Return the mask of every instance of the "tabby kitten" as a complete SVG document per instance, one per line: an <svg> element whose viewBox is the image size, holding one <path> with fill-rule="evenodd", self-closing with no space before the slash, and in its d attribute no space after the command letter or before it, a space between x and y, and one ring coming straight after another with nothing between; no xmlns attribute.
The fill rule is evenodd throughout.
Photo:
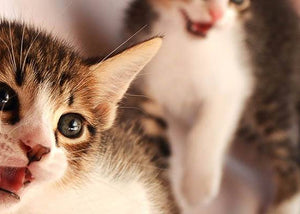
<svg viewBox="0 0 300 214"><path fill-rule="evenodd" d="M0 147L0 214L8 214L87 213L177 213L167 182L157 161L153 158L156 154L156 150L149 147L146 139L134 132L130 122L117 123L112 127L116 112L117 105L135 76L153 56L161 46L161 38L155 38L139 44L96 64L91 64L66 44L41 31L26 25L2 20L0 24L0 102L1 106Z"/></svg>
<svg viewBox="0 0 300 214"><path fill-rule="evenodd" d="M277 208L300 192L299 169L297 154L299 150L297 99L299 81L299 49L299 24L295 14L286 0L263 1L259 0L141 0L135 0L128 9L125 25L126 32L131 33L146 24L150 27L137 40L153 35L161 34L165 36L165 41L157 56L145 69L145 73L140 76L138 84L142 87L163 106L169 125L169 134L173 152L171 177L178 200L183 193L185 200L180 201L183 207L198 206L200 201L209 202L218 194L226 152L232 140L241 146L249 145L256 155L261 156L260 163L266 163L261 172L270 172L268 179L274 181L271 186L272 192L262 204L267 209ZM290 170L287 177L282 171L286 166ZM237 138L234 134L239 125ZM243 149L247 154L251 148ZM246 164L252 162L245 159ZM257 156L251 156L252 161ZM242 157L245 153L239 153Z"/></svg>

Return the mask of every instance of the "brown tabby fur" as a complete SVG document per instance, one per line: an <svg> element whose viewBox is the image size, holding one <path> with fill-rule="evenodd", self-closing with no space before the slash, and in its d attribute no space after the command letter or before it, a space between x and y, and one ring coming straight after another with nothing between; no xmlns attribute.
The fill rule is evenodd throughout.
<svg viewBox="0 0 300 214"><path fill-rule="evenodd" d="M65 186L75 183L83 183L90 170L97 164L102 164L105 172L116 180L129 179L135 179L138 174L142 182L146 185L151 196L150 200L165 213L173 214L178 212L173 200L169 185L164 175L165 168L161 169L157 159L157 150L151 146L147 138L133 130L134 121L124 121L120 123L116 122L113 128L107 130L111 119L108 112L112 111L111 107L105 104L107 100L101 96L95 75L90 69L90 61L83 58L70 46L43 32L27 25L1 20L0 25L0 82L4 82L16 91L18 95L18 105L15 111L1 112L1 122L9 126L16 126L18 131L22 131L22 127L18 127L18 123L28 114L32 103L39 98L39 94L46 90L51 96L45 101L44 106L51 106L53 123L57 147L63 147L67 154L69 162L68 171L61 183ZM74 112L79 113L85 117L86 131L83 140L74 140L70 142L61 136L55 125L62 112Z"/></svg>

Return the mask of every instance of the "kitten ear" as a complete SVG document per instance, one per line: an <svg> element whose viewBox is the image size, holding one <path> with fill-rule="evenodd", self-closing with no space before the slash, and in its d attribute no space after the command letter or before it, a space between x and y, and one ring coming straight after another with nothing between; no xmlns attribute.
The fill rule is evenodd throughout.
<svg viewBox="0 0 300 214"><path fill-rule="evenodd" d="M157 37L139 44L128 49L104 61L90 67L90 68L95 74L97 78L99 85L98 83L99 92L98 92L100 100L96 107L98 112L101 114L101 118L104 120L103 123L104 129L109 128L115 118L117 103L121 100L128 88L130 84L138 73L152 58L156 54L160 47L162 42L161 38Z"/></svg>

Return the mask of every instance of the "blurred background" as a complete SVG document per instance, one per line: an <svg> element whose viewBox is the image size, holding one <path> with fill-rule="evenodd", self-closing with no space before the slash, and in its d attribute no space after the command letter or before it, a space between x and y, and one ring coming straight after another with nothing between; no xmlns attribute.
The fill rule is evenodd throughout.
<svg viewBox="0 0 300 214"><path fill-rule="evenodd" d="M74 46L78 48L85 56L97 56L102 55L111 51L125 40L122 36L122 25L125 9L132 0L0 0L0 16L9 19L13 19L20 20L39 26L68 41ZM208 214L210 209L211 213L221 213L226 206L230 211L230 206L236 203L236 200L229 195L234 195L243 199L241 205L249 211L251 208L255 209L255 201L259 199L252 190L244 190L243 179L236 180L236 175L229 170L229 173L225 173L224 184L222 188L220 198L226 198L226 201L219 199L209 208L207 207L203 213ZM300 15L300 0L286 0L291 2ZM238 187L234 193L232 190L232 186ZM246 202L248 206L243 206Z"/></svg>
<svg viewBox="0 0 300 214"><path fill-rule="evenodd" d="M121 42L120 33L122 25L123 13L130 0L0 0L0 16L11 19L23 20L27 23L31 23L46 29L56 35L65 39L70 42L82 51L85 55L100 55L104 52L108 52L115 46Z"/></svg>
<svg viewBox="0 0 300 214"><path fill-rule="evenodd" d="M23 20L46 29L54 34L67 40L77 47L85 54L89 56L100 55L105 52L108 52L122 42L121 31L124 11L132 0L0 0L0 15L3 17L12 19ZM286 0L291 2L300 15L300 0Z"/></svg>

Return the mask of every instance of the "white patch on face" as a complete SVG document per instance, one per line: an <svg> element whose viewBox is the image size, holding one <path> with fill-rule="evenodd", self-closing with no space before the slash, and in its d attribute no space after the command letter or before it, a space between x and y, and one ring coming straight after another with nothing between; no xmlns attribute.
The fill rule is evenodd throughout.
<svg viewBox="0 0 300 214"><path fill-rule="evenodd" d="M2 167L26 167L31 173L33 178L30 184L25 187L23 186L17 193L21 199L18 203L12 204L13 205L21 206L28 196L29 197L34 192L38 192L39 189L42 190L44 185L58 181L62 178L67 168L68 163L66 156L62 150L56 147L54 132L53 121L52 122L53 115L51 106L49 103L49 94L46 90L42 90L35 98L35 103L32 104L31 108L26 111L20 121L14 125L1 125L0 142L0 162ZM41 160L32 162L28 165L28 151L36 147L37 146L42 146L50 150L50 152L41 156ZM2 206L0 206L1 214L2 212Z"/></svg>

